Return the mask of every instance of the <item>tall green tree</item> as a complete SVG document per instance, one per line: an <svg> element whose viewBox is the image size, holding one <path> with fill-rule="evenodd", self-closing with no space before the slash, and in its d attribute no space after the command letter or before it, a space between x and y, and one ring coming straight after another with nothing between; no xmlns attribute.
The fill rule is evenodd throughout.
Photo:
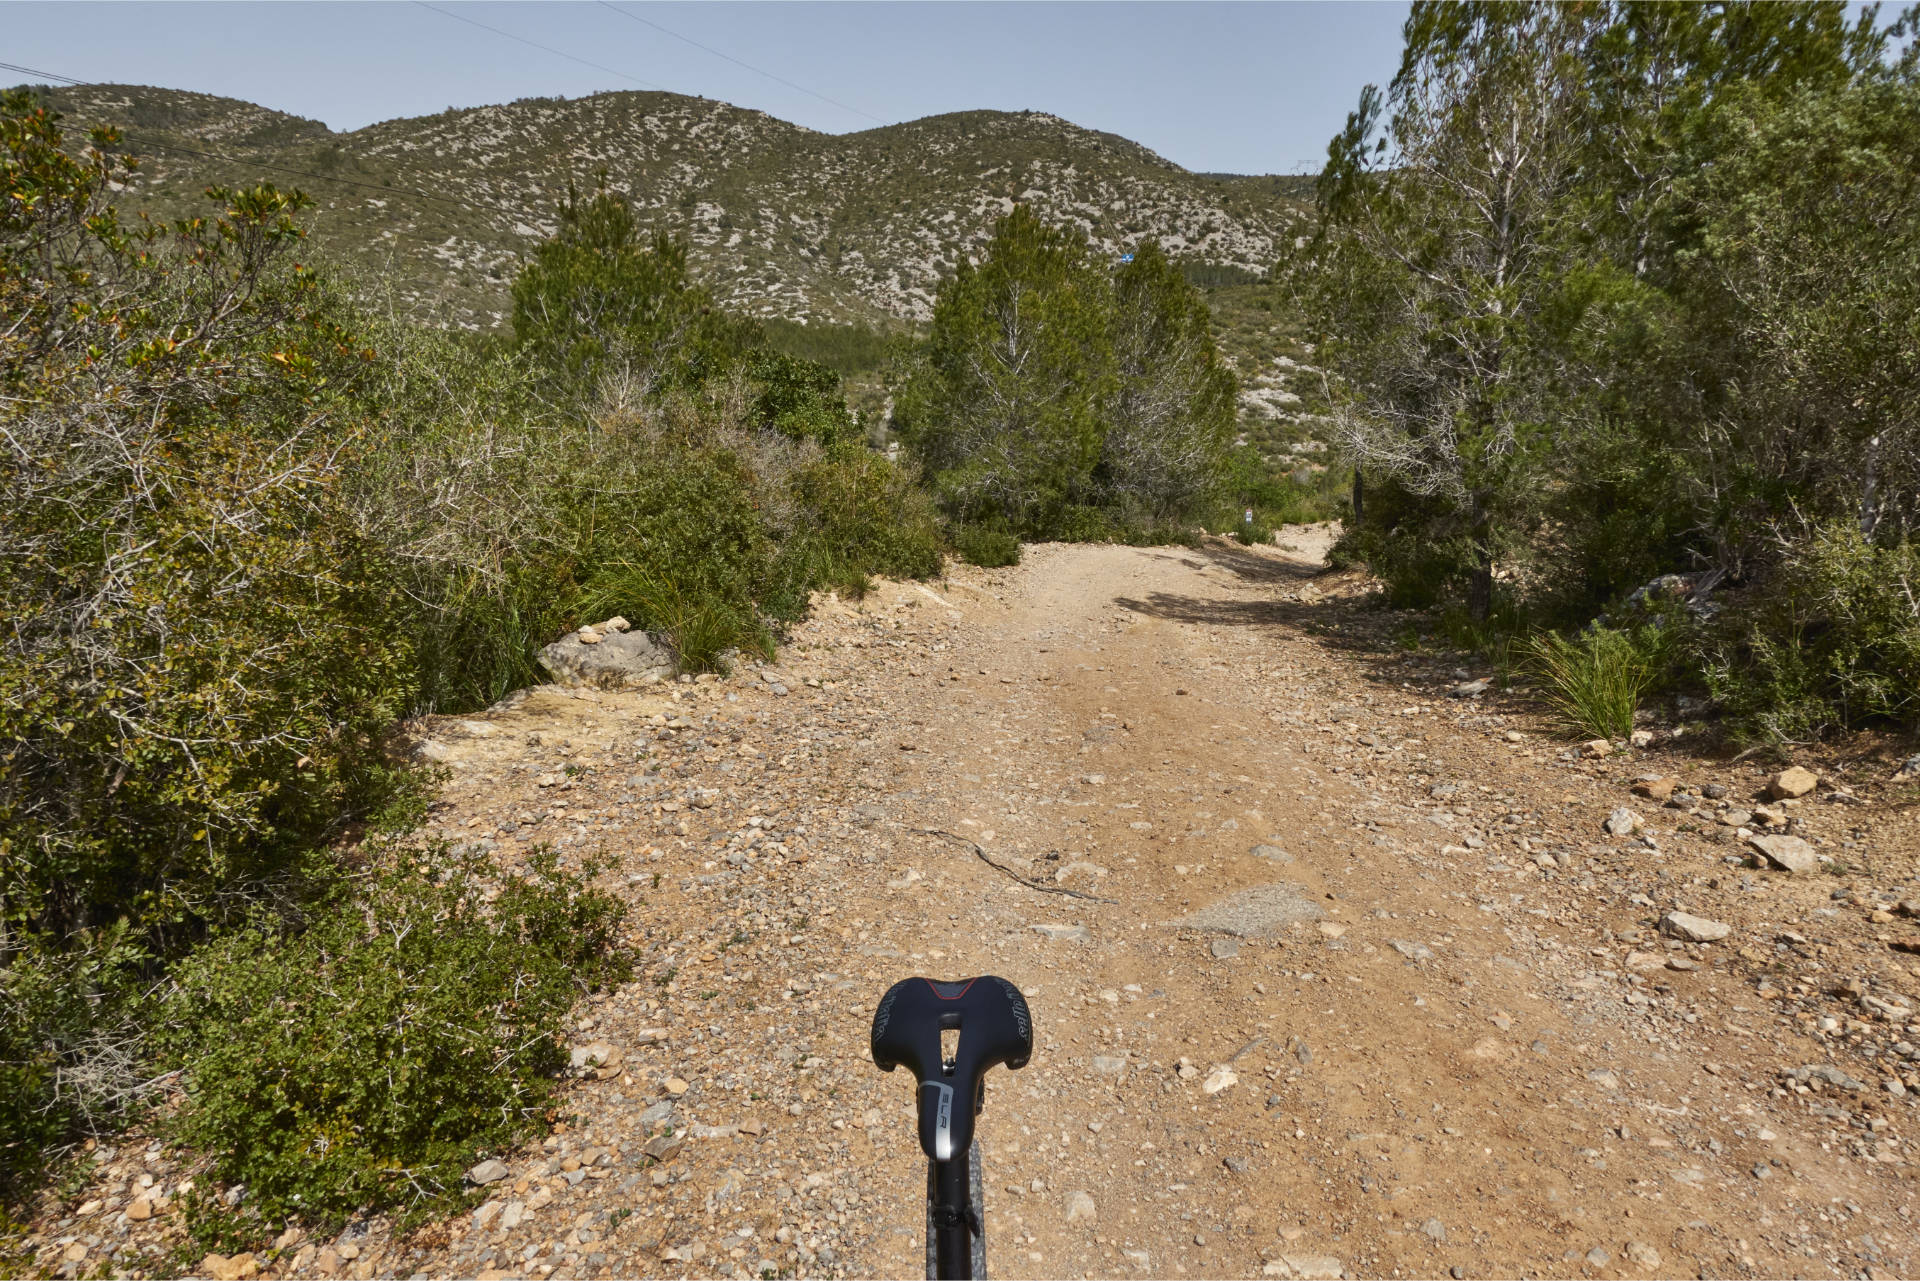
<svg viewBox="0 0 1920 1281"><path fill-rule="evenodd" d="M1084 239L1075 232L1046 224L1027 206L1018 206L999 223L978 267L964 260L940 290L925 351L897 398L895 414L903 437L919 457L944 504L964 521L998 520L1020 530L1042 530L1068 505L1094 501L1094 472L1101 459L1102 413L1115 372L1107 325L1112 284L1089 260Z"/></svg>
<svg viewBox="0 0 1920 1281"><path fill-rule="evenodd" d="M1579 9L1545 5L1417 3L1409 19L1402 65L1384 98L1370 88L1331 149L1319 194L1332 233L1322 239L1308 280L1310 300L1328 335L1324 357L1343 377L1331 420L1340 444L1371 477L1384 478L1420 501L1420 520L1401 531L1422 546L1448 548L1455 572L1465 575L1473 617L1489 615L1495 569L1503 554L1524 541L1540 515L1540 470L1553 442L1549 400L1561 379L1568 298L1583 229L1573 197L1580 172L1577 138L1583 76L1576 55L1587 21Z"/></svg>
<svg viewBox="0 0 1920 1281"><path fill-rule="evenodd" d="M628 200L604 187L588 199L570 195L561 207L559 232L537 249L514 283L512 317L515 343L553 382L568 388L606 389L629 397L700 385L729 372L761 339L757 325L725 314L689 270L686 245L661 231L643 238Z"/></svg>
<svg viewBox="0 0 1920 1281"><path fill-rule="evenodd" d="M1137 510L1158 522L1189 512L1219 484L1237 417L1237 383L1218 355L1205 299L1155 242L1140 245L1116 273L1109 330L1115 374L1108 404L1097 481L1107 501Z"/></svg>

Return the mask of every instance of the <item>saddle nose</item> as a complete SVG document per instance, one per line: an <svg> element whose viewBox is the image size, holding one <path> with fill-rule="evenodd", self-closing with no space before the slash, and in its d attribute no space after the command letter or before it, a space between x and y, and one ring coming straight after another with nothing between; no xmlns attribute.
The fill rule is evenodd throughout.
<svg viewBox="0 0 1920 1281"><path fill-rule="evenodd" d="M1016 1071L1027 1064L1032 1053L1032 1021L1025 998L1009 980L989 975L951 982L918 977L898 981L883 996L875 1012L869 1047L876 1065L888 1072L901 1065L913 1072L919 1085L919 1138L929 1159L944 1162L967 1150L972 1141L975 1117L983 1103L984 1074L1001 1063ZM958 1034L949 1054L943 1052L942 1033Z"/></svg>

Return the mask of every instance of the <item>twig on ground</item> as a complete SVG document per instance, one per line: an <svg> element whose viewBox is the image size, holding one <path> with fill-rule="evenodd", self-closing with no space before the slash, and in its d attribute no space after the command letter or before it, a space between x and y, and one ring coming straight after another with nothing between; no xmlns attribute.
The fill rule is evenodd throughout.
<svg viewBox="0 0 1920 1281"><path fill-rule="evenodd" d="M1039 892L1057 894L1093 902L1112 904L1115 900L1074 890L1066 887L1039 883L1022 876L1017 871L992 859L982 846L966 837L942 829L908 828L909 832L945 838L969 846L980 860L1026 887Z"/></svg>

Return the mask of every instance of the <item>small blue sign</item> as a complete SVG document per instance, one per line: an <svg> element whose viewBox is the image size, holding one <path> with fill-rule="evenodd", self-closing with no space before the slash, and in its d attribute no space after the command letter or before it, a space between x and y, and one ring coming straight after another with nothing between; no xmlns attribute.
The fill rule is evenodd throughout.
<svg viewBox="0 0 1920 1281"><path fill-rule="evenodd" d="M1123 263L1131 263L1134 259L1134 254L1130 252L1122 255L1120 261Z"/></svg>

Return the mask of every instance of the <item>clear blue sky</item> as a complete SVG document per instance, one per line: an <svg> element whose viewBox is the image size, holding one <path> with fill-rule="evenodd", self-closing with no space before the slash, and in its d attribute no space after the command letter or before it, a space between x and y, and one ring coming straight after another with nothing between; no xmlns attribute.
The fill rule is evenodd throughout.
<svg viewBox="0 0 1920 1281"><path fill-rule="evenodd" d="M788 3L620 4L635 15L856 110L823 102L596 3L433 3L611 70L592 69L411 3L254 3L9 3L0 9L0 60L85 80L158 85L237 97L349 130L379 120L533 96L578 95L645 84L748 106L822 131L844 132L969 108L1036 109L1128 137L1193 170L1251 173L1317 171L1327 145L1366 82L1384 82L1396 68L1405 3Z"/></svg>

